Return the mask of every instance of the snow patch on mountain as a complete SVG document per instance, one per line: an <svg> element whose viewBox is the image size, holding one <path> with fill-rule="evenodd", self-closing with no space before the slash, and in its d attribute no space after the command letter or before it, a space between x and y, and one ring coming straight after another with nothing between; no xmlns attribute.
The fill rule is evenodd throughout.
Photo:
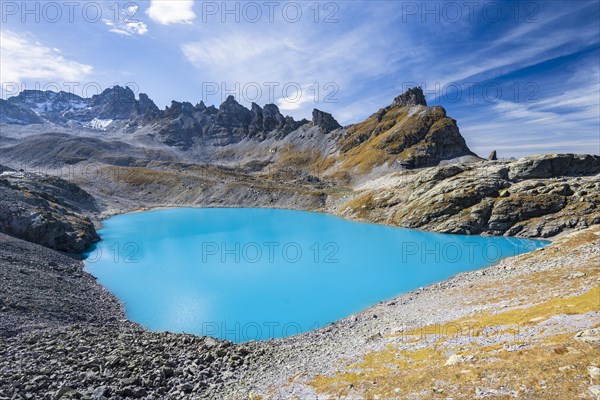
<svg viewBox="0 0 600 400"><path fill-rule="evenodd" d="M83 125L92 129L99 130L103 131L107 129L109 125L113 123L114 119L103 119L95 118Z"/></svg>

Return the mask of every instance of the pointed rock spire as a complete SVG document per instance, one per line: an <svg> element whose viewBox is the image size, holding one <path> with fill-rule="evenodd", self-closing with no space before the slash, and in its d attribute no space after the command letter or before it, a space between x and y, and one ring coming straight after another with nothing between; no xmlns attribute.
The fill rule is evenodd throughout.
<svg viewBox="0 0 600 400"><path fill-rule="evenodd" d="M426 100L423 91L421 87L413 87L415 88L410 88L405 92L399 96L395 98L392 105L397 106L418 105L427 106Z"/></svg>
<svg viewBox="0 0 600 400"><path fill-rule="evenodd" d="M324 133L328 133L336 129L341 128L341 126L334 118L330 113L327 113L317 109L314 109L312 114L313 120L313 125L321 128Z"/></svg>

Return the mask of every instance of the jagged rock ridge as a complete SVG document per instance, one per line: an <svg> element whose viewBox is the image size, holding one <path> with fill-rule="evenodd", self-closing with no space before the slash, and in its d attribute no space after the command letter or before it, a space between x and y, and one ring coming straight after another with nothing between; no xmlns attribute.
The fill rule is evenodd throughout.
<svg viewBox="0 0 600 400"><path fill-rule="evenodd" d="M137 101L133 91L128 87L115 86L87 99L73 94L62 92L27 90L7 100L0 100L0 122L25 125L48 122L66 126L79 126L98 130L117 129L123 128L129 133L141 127L148 126L155 130L159 139L169 145L187 148L196 140L210 139L221 145L235 143L245 138L264 139L269 135L284 136L310 121L305 120L295 121L292 117L282 115L276 104L267 104L262 108L254 102L249 110L237 102L233 96L229 96L217 109L213 106L207 107L202 101L194 107L191 103L172 101L172 105L161 111L146 94L141 93ZM318 120L315 124L327 132L341 127L330 114L315 109Z"/></svg>
<svg viewBox="0 0 600 400"><path fill-rule="evenodd" d="M128 87L115 86L89 98L83 98L72 93L34 90L25 90L18 95L5 100L0 100L0 122L23 125L51 123L63 126L94 129L102 131L111 126L118 128L139 118L148 119L157 116L160 110L145 94L141 93L137 101L134 92Z"/></svg>
<svg viewBox="0 0 600 400"><path fill-rule="evenodd" d="M448 160L474 161L479 159L467 146L454 119L448 117L444 108L427 106L424 93L420 87L411 88L394 99L391 105L380 110L364 121L346 128L342 127L330 113L315 109L312 114L312 123L306 120L296 121L291 117L283 115L275 104L267 104L263 108L253 102L249 110L230 96L217 108L200 102L194 106L188 102L172 101L171 105L161 110L143 93L137 100L131 88L115 86L87 99L63 92L25 91L0 103L4 112L0 121L13 124L52 123L64 126L89 128L97 130L109 130L126 135L141 135L184 151L192 149L194 154L203 149L234 145L244 141L261 142L268 139L282 140L292 133L304 129L316 128L320 135L330 135L332 146L312 149L318 153L338 154L336 162L341 169L365 173L383 164L393 168L418 168L437 165ZM302 131L296 136L305 137Z"/></svg>

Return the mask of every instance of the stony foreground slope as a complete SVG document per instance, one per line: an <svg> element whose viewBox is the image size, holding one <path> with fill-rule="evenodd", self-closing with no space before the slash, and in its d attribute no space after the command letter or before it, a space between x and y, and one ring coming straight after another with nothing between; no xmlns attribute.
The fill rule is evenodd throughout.
<svg viewBox="0 0 600 400"><path fill-rule="evenodd" d="M185 335L151 333L126 320L118 301L98 284L93 277L83 271L83 262L42 246L8 236L0 233L0 280L2 287L0 294L0 398L48 399L103 398L183 398L193 392L208 399L214 399L218 390L223 390L223 382L233 377L232 373L243 368L249 350L216 340Z"/></svg>

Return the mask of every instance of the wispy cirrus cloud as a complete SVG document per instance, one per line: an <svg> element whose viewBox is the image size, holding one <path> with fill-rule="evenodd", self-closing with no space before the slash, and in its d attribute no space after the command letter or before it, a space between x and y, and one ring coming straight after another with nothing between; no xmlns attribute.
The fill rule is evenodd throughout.
<svg viewBox="0 0 600 400"><path fill-rule="evenodd" d="M500 100L485 107L485 114L474 113L461 120L462 131L474 151L484 155L492 149L501 150L501 156L514 156L518 157L536 153L565 152L600 154L600 137L598 130L600 119L600 72L593 57L591 60L583 60L571 77L561 84L554 93L538 100L526 102L515 102Z"/></svg>
<svg viewBox="0 0 600 400"><path fill-rule="evenodd" d="M478 41L472 41L478 46L471 51L460 52L461 57L450 56L444 63L434 64L426 73L428 82L436 82L444 85L469 80L481 81L485 79L489 79L537 64L541 62L573 53L577 48L581 48L598 43L598 24L583 23L579 25L564 24L565 20L577 18L588 11L593 11L594 4L587 2L583 2L565 10L557 11L552 8L542 9L536 16L538 22L526 24L513 24L510 28L499 30L502 34L488 42ZM436 56L432 52L429 56ZM442 58L446 54L439 54Z"/></svg>
<svg viewBox="0 0 600 400"><path fill-rule="evenodd" d="M402 43L402 34L393 38L379 37L377 41L365 40L370 37L375 37L384 22L374 17L382 11L374 9L372 18L365 18L365 22L353 25L351 29L341 29L338 25L335 34L331 34L331 25L312 23L312 18L304 23L290 24L283 23L257 27L245 24L202 27L202 40L185 42L180 48L185 58L202 73L202 79L226 84L226 88L233 88L237 85L257 84L264 89L262 97L254 101L261 103L273 102L296 118L309 117L313 107L330 112L365 91L365 85L370 85L369 80L392 73L398 63L410 57L407 53L390 51L394 44L401 44L407 49L413 47L408 43ZM264 85L277 83L273 93ZM302 92L301 98L295 99L298 87ZM243 103L249 103L243 98L237 98ZM289 93L285 91L286 86L290 88ZM363 11L366 15L372 11Z"/></svg>
<svg viewBox="0 0 600 400"><path fill-rule="evenodd" d="M27 79L42 80L79 81L93 72L93 66L65 58L59 49L45 45L40 42L31 35L24 33L17 33L6 30L0 30L0 51L2 55L0 63L0 82L5 83L18 83Z"/></svg>
<svg viewBox="0 0 600 400"><path fill-rule="evenodd" d="M197 17L193 9L194 5L194 0L151 0L150 7L146 10L146 14L154 21L163 25L187 23L190 23Z"/></svg>

